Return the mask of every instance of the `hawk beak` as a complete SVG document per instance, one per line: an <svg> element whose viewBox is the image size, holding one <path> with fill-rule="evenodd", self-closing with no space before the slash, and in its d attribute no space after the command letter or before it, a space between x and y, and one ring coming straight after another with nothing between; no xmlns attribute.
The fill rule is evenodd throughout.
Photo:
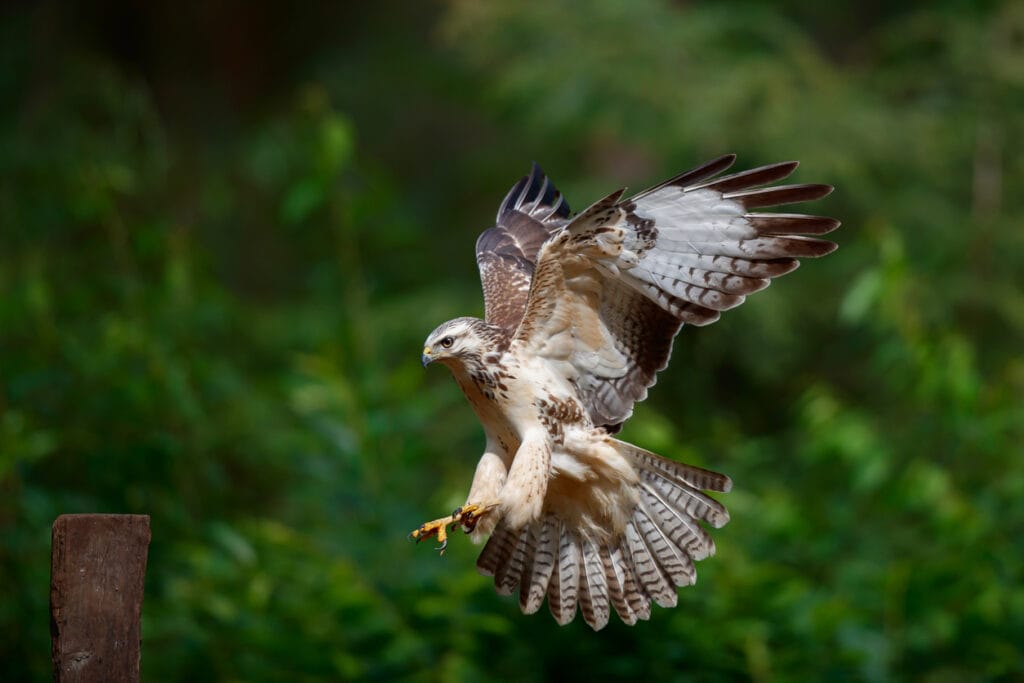
<svg viewBox="0 0 1024 683"><path fill-rule="evenodd" d="M422 364L425 369L433 360L430 347L425 347L422 354Z"/></svg>

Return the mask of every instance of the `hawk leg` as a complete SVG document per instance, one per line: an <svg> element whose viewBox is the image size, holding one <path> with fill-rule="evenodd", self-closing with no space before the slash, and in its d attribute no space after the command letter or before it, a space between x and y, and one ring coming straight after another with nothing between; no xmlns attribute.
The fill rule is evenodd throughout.
<svg viewBox="0 0 1024 683"><path fill-rule="evenodd" d="M424 523L418 528L410 533L409 537L417 541L436 536L440 545L437 549L442 556L446 549L448 541L448 531L456 525L460 525L464 532L468 534L472 532L481 518L493 509L498 508L498 502L482 504L467 504L456 509L451 515Z"/></svg>

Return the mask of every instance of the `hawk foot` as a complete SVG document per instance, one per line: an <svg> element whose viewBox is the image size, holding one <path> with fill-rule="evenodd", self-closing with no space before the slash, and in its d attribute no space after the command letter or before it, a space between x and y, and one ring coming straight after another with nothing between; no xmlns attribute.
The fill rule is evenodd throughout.
<svg viewBox="0 0 1024 683"><path fill-rule="evenodd" d="M442 556L447 548L449 530L456 525L460 525L464 532L468 534L472 532L481 518L491 510L497 507L499 503L489 503L487 504L467 504L456 509L451 515L424 523L418 528L410 533L409 537L418 542L424 539L436 536L440 545L437 549Z"/></svg>
<svg viewBox="0 0 1024 683"><path fill-rule="evenodd" d="M472 533L475 529L477 524L482 517L493 508L497 507L497 503L489 504L468 504L456 509L453 513L453 517L455 517L465 533Z"/></svg>
<svg viewBox="0 0 1024 683"><path fill-rule="evenodd" d="M448 543L447 536L448 526L454 522L453 517L449 516L424 523L418 528L410 533L409 537L418 543L424 539L436 536L441 545L436 548L442 556L445 551Z"/></svg>

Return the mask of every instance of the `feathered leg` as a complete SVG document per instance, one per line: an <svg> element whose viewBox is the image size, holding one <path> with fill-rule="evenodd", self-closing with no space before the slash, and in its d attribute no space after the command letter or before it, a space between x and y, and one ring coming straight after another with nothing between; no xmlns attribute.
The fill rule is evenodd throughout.
<svg viewBox="0 0 1024 683"><path fill-rule="evenodd" d="M410 538L418 541L436 536L440 545L437 549L442 555L446 551L448 530L456 525L461 526L465 533L472 535L474 541L478 541L492 530L496 522L488 513L498 507L497 498L507 478L508 470L506 459L500 455L501 449L490 440L484 453L479 461L466 504L457 509L450 515L425 523L409 534Z"/></svg>
<svg viewBox="0 0 1024 683"><path fill-rule="evenodd" d="M508 477L499 495L501 507L501 516L511 529L518 529L539 519L546 493L550 474L551 452L551 445L548 433L540 428L525 434L512 462Z"/></svg>

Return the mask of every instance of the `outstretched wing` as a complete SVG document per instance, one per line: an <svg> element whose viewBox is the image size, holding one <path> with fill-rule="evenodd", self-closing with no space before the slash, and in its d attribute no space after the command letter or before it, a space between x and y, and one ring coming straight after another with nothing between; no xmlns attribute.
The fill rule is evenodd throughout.
<svg viewBox="0 0 1024 683"><path fill-rule="evenodd" d="M823 198L833 189L827 185L809 184L762 187L791 175L798 162L783 162L717 178L736 158L729 154L624 200L620 190L593 205L548 239L539 253L526 311L513 339L528 354L546 358L568 380L574 383L594 423L614 430L631 415L634 403L644 399L658 372L667 365L673 338L683 323L703 325L716 321L722 311L740 305L747 295L767 287L772 279L798 267L798 258L822 256L836 249L835 243L806 236L828 233L840 225L836 219L787 213L750 213L751 209Z"/></svg>
<svg viewBox="0 0 1024 683"><path fill-rule="evenodd" d="M476 254L484 295L486 321L511 330L518 325L526 308L528 294L538 252L549 236L567 223L569 208L563 197L545 175L538 165L534 164L529 175L522 178L512 187L499 208L495 226L483 232L477 240Z"/></svg>

